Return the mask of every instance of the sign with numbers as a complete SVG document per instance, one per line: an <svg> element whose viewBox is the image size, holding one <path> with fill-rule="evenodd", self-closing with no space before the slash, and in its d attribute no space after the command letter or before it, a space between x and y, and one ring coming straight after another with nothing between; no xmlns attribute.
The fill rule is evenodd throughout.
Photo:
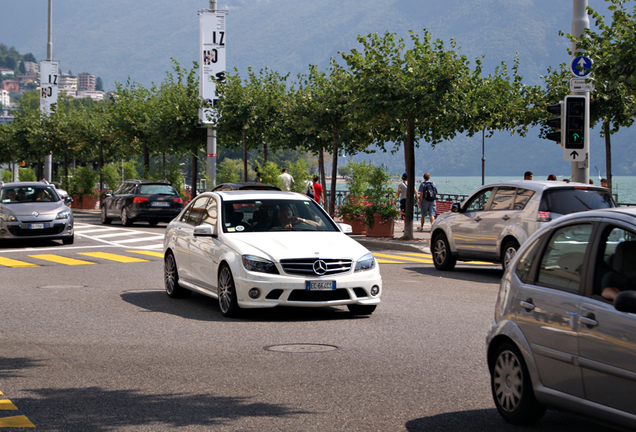
<svg viewBox="0 0 636 432"><path fill-rule="evenodd" d="M57 103L59 74L59 61L40 60L40 110L41 114L49 115L52 111L52 107Z"/></svg>
<svg viewBox="0 0 636 432"><path fill-rule="evenodd" d="M200 109L199 115L200 121L204 124L211 124L215 122L216 116L216 112L213 108L217 99L216 92L216 83L225 80L226 68L226 55L225 51L226 41L226 15L225 11L200 11L200 56L199 60L200 70L200 75L199 79L200 87L200 98L207 103L207 107Z"/></svg>

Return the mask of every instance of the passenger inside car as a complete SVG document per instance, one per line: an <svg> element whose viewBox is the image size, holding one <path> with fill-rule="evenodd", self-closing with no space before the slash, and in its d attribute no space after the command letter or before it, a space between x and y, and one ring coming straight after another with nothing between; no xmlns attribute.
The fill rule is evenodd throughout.
<svg viewBox="0 0 636 432"><path fill-rule="evenodd" d="M633 266L636 261L636 241L624 241L619 243L616 247L615 253L610 258L610 264L611 270L605 274L602 279L602 285L603 289L600 295L607 299L613 300L620 291L633 290L636 286L636 271Z"/></svg>

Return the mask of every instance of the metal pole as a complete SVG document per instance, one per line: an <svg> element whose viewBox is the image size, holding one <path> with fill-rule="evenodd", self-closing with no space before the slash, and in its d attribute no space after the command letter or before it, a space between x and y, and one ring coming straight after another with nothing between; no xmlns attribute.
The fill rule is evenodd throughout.
<svg viewBox="0 0 636 432"><path fill-rule="evenodd" d="M207 156L206 173L211 182L210 189L214 188L216 185L216 165L217 153L216 130L215 128L207 128ZM217 0L209 0L209 8L211 11L215 11L217 7Z"/></svg>
<svg viewBox="0 0 636 432"><path fill-rule="evenodd" d="M47 50L47 60L51 61L53 60L52 49L52 0L48 0L48 27ZM45 155L44 166L44 177L48 182L52 182L52 154Z"/></svg>
<svg viewBox="0 0 636 432"><path fill-rule="evenodd" d="M482 187L485 183L485 129L483 129L482 132L482 160L481 158L482 164Z"/></svg>
<svg viewBox="0 0 636 432"><path fill-rule="evenodd" d="M572 36L576 37L580 37L586 28L589 28L589 18L586 9L588 5L588 0L573 0ZM576 182L587 183L589 182L589 167L590 165L589 148L586 162L572 162L572 181ZM577 57L577 48L575 43L572 43L572 58ZM573 92L574 95L587 96L585 92ZM589 129L584 131L584 135L589 141Z"/></svg>

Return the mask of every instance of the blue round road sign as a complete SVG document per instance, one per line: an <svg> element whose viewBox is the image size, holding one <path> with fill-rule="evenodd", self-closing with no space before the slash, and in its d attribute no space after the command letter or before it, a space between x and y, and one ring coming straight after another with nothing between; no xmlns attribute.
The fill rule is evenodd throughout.
<svg viewBox="0 0 636 432"><path fill-rule="evenodd" d="M590 58L582 56L578 56L573 58L570 65L571 70L572 74L578 77L584 77L588 76L591 72L592 68L592 61Z"/></svg>

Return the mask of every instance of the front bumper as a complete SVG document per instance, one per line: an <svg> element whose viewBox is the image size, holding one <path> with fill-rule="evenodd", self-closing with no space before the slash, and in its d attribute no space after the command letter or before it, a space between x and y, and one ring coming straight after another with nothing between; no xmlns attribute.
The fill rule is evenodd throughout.
<svg viewBox="0 0 636 432"><path fill-rule="evenodd" d="M74 233L72 220L61 220L29 222L5 222L0 220L0 239L60 239L73 236ZM36 224L41 224L44 226L41 228Z"/></svg>
<svg viewBox="0 0 636 432"><path fill-rule="evenodd" d="M332 277L301 277L297 276L265 274L243 271L234 278L238 301L240 308L270 308L278 306L315 307L335 306L352 304L363 305L379 305L382 292L382 282L378 267L373 270L336 275ZM328 291L307 291L306 286L306 281L336 281L336 289ZM251 298L248 293L252 288L256 288L261 292L257 298ZM375 285L378 290L377 296L371 295L371 290Z"/></svg>

